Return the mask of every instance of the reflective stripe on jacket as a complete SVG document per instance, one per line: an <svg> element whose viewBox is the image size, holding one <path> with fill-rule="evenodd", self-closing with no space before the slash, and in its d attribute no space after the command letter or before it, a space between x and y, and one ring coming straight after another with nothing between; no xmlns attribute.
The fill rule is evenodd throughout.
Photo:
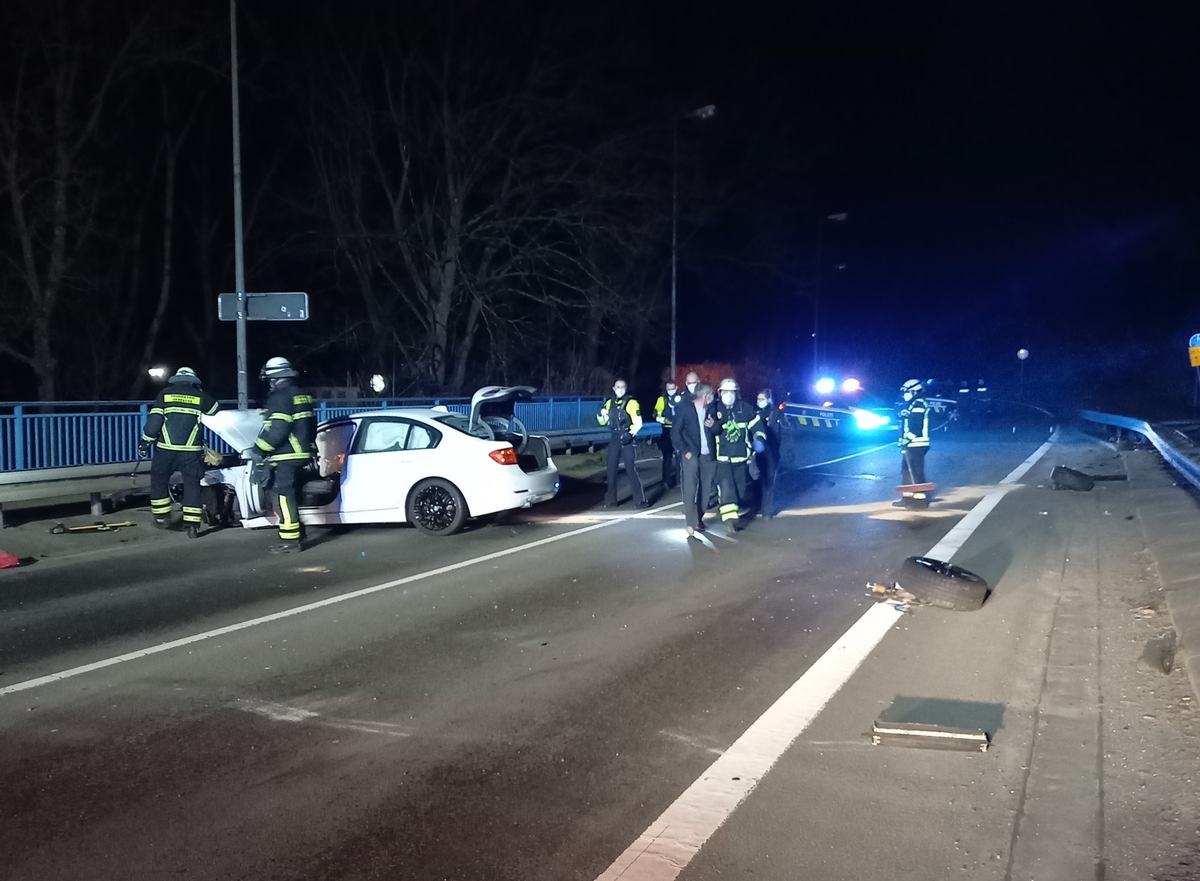
<svg viewBox="0 0 1200 881"><path fill-rule="evenodd" d="M918 397L909 402L901 414L901 431L899 441L900 447L928 447L930 443L928 412L929 408L928 403L925 399Z"/></svg>
<svg viewBox="0 0 1200 881"><path fill-rule="evenodd" d="M197 385L176 384L164 388L155 401L143 429L142 441L155 444L159 449L186 452L200 452L203 448L203 438L201 430L201 415L214 415L219 409L219 402Z"/></svg>
<svg viewBox="0 0 1200 881"><path fill-rule="evenodd" d="M267 459L274 461L297 460L308 460L313 454L316 430L316 420L311 396L289 383L279 383L269 396L266 407L266 419L256 440L256 447L265 454Z"/></svg>
<svg viewBox="0 0 1200 881"><path fill-rule="evenodd" d="M716 461L735 463L743 463L748 461L753 451L753 442L755 438L766 440L766 434L761 418L755 407L742 400L736 400L730 408L718 402L713 410L716 452Z"/></svg>

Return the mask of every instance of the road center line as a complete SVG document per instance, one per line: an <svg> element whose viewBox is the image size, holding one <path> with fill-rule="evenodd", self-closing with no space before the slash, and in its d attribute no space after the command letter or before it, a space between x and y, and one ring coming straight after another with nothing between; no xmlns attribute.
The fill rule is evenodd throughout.
<svg viewBox="0 0 1200 881"><path fill-rule="evenodd" d="M29 690L122 663L147 657L199 642L334 605L523 552L538 548L662 510L682 504L674 503L623 517L618 517L510 548L407 576L293 608L218 628L17 683L0 688L0 696Z"/></svg>
<svg viewBox="0 0 1200 881"><path fill-rule="evenodd" d="M810 724L888 632L899 617L892 603L873 604L849 629L690 786L600 875L597 881L674 881L703 845L750 794L787 749ZM1012 487L1049 449L1054 441L1054 436L1000 482L999 486L982 499L927 555L948 560Z"/></svg>

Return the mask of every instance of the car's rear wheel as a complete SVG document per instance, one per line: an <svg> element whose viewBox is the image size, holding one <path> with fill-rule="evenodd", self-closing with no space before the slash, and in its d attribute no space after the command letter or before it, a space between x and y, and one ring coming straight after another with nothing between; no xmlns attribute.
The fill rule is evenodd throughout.
<svg viewBox="0 0 1200 881"><path fill-rule="evenodd" d="M429 478L418 483L410 493L406 507L406 519L423 532L434 535L448 535L461 531L468 518L467 506L461 492L450 482L440 478Z"/></svg>

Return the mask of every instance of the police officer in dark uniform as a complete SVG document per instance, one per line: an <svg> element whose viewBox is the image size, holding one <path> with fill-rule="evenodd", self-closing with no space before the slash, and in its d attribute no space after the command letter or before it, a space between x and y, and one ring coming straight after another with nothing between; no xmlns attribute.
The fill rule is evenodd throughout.
<svg viewBox="0 0 1200 881"><path fill-rule="evenodd" d="M684 400L684 395L677 390L676 382L669 380L665 384L664 393L659 396L655 404L655 418L661 425L661 432L658 442L662 458L662 473L661 482L664 489L671 489L676 485L679 472L672 436L672 426L676 416L676 409Z"/></svg>
<svg viewBox="0 0 1200 881"><path fill-rule="evenodd" d="M727 534L732 534L741 528L740 521L743 507L749 508L749 462L752 453L765 448L765 435L760 416L753 406L737 397L739 386L734 378L726 378L719 384L719 400L712 405L706 425L715 431L716 461L716 477L719 499L719 513Z"/></svg>
<svg viewBox="0 0 1200 881"><path fill-rule="evenodd" d="M270 390L266 406L266 419L249 454L260 485L270 487L276 500L279 544L269 547L270 553L292 553L301 551L301 524L299 518L299 490L297 478L301 467L310 461L315 450L316 420L311 396L296 385L297 372L284 357L273 357L267 361L260 373L260 379L268 381Z"/></svg>
<svg viewBox="0 0 1200 881"><path fill-rule="evenodd" d="M634 437L642 426L639 403L628 395L626 380L618 378L614 383L612 397L606 399L597 415L598 424L609 427L611 434L606 453L606 507L617 506L617 480L619 467L623 462L633 498L638 507L649 507L636 467L636 449Z"/></svg>
<svg viewBox="0 0 1200 881"><path fill-rule="evenodd" d="M774 406L770 390L764 389L758 393L756 404L761 426L765 433L761 447L755 446L755 461L759 470L760 504L760 512L767 520L775 515L774 489L779 469L782 432L782 418L779 410Z"/></svg>
<svg viewBox="0 0 1200 881"><path fill-rule="evenodd" d="M157 397L151 409L138 445L139 459L149 458L152 445L158 448L151 463L151 508L157 527L168 528L172 504L169 493L169 479L176 470L181 474L183 481L183 524L189 538L196 538L201 524L201 495L200 484L204 468L201 416L215 414L220 406L215 398L202 389L200 379L190 367L180 367Z"/></svg>

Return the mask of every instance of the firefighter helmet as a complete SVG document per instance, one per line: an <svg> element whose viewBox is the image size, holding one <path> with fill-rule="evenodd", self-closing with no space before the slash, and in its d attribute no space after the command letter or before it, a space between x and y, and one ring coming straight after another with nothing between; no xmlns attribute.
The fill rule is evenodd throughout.
<svg viewBox="0 0 1200 881"><path fill-rule="evenodd" d="M910 379L901 385L901 392L905 399L909 400L914 397L922 391L923 387L922 383L916 379Z"/></svg>
<svg viewBox="0 0 1200 881"><path fill-rule="evenodd" d="M194 370L185 366L177 369L177 372L168 379L168 383L173 384L191 384L200 385L200 380Z"/></svg>
<svg viewBox="0 0 1200 881"><path fill-rule="evenodd" d="M260 379L268 380L282 378L293 378L298 376L298 372L293 368L289 361L285 358L276 356L269 359L260 371Z"/></svg>
<svg viewBox="0 0 1200 881"><path fill-rule="evenodd" d="M721 381L717 392L724 392L728 391L733 392L739 392L739 387L737 381L731 377L727 377Z"/></svg>

